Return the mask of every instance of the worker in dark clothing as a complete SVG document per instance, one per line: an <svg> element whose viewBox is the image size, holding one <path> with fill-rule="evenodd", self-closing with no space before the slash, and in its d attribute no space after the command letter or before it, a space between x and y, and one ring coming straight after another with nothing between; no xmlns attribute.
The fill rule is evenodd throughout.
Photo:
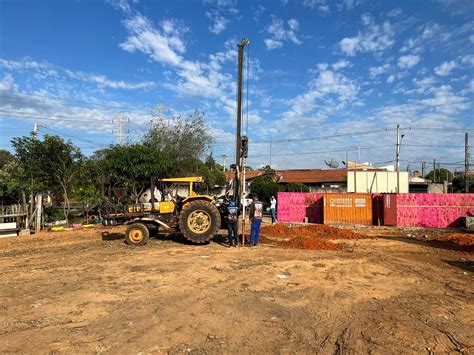
<svg viewBox="0 0 474 355"><path fill-rule="evenodd" d="M230 201L227 208L228 212L228 216L227 221L228 227L229 247L238 247L238 218L239 212L236 201Z"/></svg>
<svg viewBox="0 0 474 355"><path fill-rule="evenodd" d="M251 222L250 245L251 247L257 245L259 241L259 237L261 224L263 215L263 202L259 201L257 195L253 195L253 200L250 206L249 214L249 218Z"/></svg>

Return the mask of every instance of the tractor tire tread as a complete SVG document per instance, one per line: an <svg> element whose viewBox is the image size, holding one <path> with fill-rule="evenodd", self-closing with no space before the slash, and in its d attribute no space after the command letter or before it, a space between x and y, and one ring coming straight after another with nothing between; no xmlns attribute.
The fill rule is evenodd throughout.
<svg viewBox="0 0 474 355"><path fill-rule="evenodd" d="M184 205L181 211L179 221L179 229L184 238L193 243L200 244L208 243L215 234L219 231L221 224L221 217L218 209L214 205L207 201L201 200L196 200L188 203ZM206 209L209 213L211 218L211 223L213 224L209 230L209 231L202 235L197 235L188 229L186 218L191 211L200 208Z"/></svg>

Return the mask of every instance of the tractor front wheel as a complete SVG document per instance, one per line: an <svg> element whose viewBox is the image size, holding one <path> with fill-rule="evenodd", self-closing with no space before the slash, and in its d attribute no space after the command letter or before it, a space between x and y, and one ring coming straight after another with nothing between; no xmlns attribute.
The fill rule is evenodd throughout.
<svg viewBox="0 0 474 355"><path fill-rule="evenodd" d="M220 213L214 205L207 201L201 200L197 200L188 203L184 205L180 214L179 225L180 230L184 237L188 240L195 243L204 243L209 241L219 231L221 223Z"/></svg>
<svg viewBox="0 0 474 355"><path fill-rule="evenodd" d="M137 246L145 245L147 242L149 238L149 231L147 227L143 224L139 223L136 223L129 225L126 231L125 236L126 243L130 245Z"/></svg>

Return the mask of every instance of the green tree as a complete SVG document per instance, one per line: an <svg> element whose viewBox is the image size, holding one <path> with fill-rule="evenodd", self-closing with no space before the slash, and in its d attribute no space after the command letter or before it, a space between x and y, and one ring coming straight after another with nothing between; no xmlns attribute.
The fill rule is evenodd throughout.
<svg viewBox="0 0 474 355"><path fill-rule="evenodd" d="M63 197L63 211L67 224L70 208L70 194L73 186L73 182L82 157L80 150L69 141L65 141L59 136L44 135L42 142L34 135L31 136L20 137L12 139L12 144L15 150L15 156L18 162L20 169L18 178L23 178L31 192L48 192L54 195Z"/></svg>
<svg viewBox="0 0 474 355"><path fill-rule="evenodd" d="M310 191L309 187L302 183L301 183L297 182L299 183L290 183L285 186L285 191L290 192L308 192Z"/></svg>
<svg viewBox="0 0 474 355"><path fill-rule="evenodd" d="M152 145L135 144L133 145L116 145L97 153L97 157L100 159L104 173L111 178L113 184L125 187L131 194L133 199L137 202L140 195L150 183L151 176L159 177L165 177L174 163L169 156Z"/></svg>
<svg viewBox="0 0 474 355"><path fill-rule="evenodd" d="M263 168L264 174L257 177L253 179L250 185L250 191L252 195L258 195L262 200L267 202L270 201L271 196L276 196L281 189L281 188L275 181L276 176L276 172L268 165Z"/></svg>
<svg viewBox="0 0 474 355"><path fill-rule="evenodd" d="M86 219L88 220L90 211L99 206L102 200L101 191L101 183L103 176L99 160L89 158L82 161L75 183L74 181L73 196L74 200L80 203L86 215Z"/></svg>
<svg viewBox="0 0 474 355"><path fill-rule="evenodd" d="M428 173L425 177L425 178L434 182L452 181L453 177L453 174L448 170L444 168L436 168L433 172L433 170Z"/></svg>
<svg viewBox="0 0 474 355"><path fill-rule="evenodd" d="M24 175L21 167L16 160L12 160L4 165L0 170L0 198L5 204L5 201L13 199L18 203L23 202L25 208L26 206L26 200L25 189L26 185L21 178Z"/></svg>
<svg viewBox="0 0 474 355"><path fill-rule="evenodd" d="M198 111L192 113L187 115L179 115L168 120L159 120L149 131L144 137L143 142L146 145L158 148L159 150L168 155L173 164L169 166L169 176L177 176L189 174L197 171L197 163L204 155L209 148L212 141L209 128L206 124L204 118L204 114Z"/></svg>
<svg viewBox="0 0 474 355"><path fill-rule="evenodd" d="M70 199L75 178L79 171L80 163L83 157L79 148L74 145L71 141L64 141L60 136L55 136L45 135L41 144L42 156L41 160L43 172L43 180L49 191L55 192L62 195L63 199L63 212L67 224L69 223Z"/></svg>
<svg viewBox="0 0 474 355"><path fill-rule="evenodd" d="M460 193L465 192L465 174L460 174L456 176L455 176L452 181L453 192ZM469 179L469 192L472 193L474 192L474 175L468 175Z"/></svg>
<svg viewBox="0 0 474 355"><path fill-rule="evenodd" d="M44 182L45 178L45 171L43 165L42 167L43 154L41 142L34 134L30 136L18 137L12 139L11 143L15 151L15 158L19 169L15 176L16 179L20 181L22 186L28 193L33 194L45 190L45 186Z"/></svg>
<svg viewBox="0 0 474 355"><path fill-rule="evenodd" d="M0 169L2 169L5 165L14 160L14 156L8 151L6 150L0 149Z"/></svg>

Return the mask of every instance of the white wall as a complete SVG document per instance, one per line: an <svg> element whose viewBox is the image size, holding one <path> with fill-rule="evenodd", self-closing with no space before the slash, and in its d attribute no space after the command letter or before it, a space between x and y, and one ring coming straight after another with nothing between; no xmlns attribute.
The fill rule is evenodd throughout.
<svg viewBox="0 0 474 355"><path fill-rule="evenodd" d="M397 193L397 172L383 171L347 171L347 192L368 193ZM408 172L400 172L400 193L408 193L409 189L408 176Z"/></svg>

